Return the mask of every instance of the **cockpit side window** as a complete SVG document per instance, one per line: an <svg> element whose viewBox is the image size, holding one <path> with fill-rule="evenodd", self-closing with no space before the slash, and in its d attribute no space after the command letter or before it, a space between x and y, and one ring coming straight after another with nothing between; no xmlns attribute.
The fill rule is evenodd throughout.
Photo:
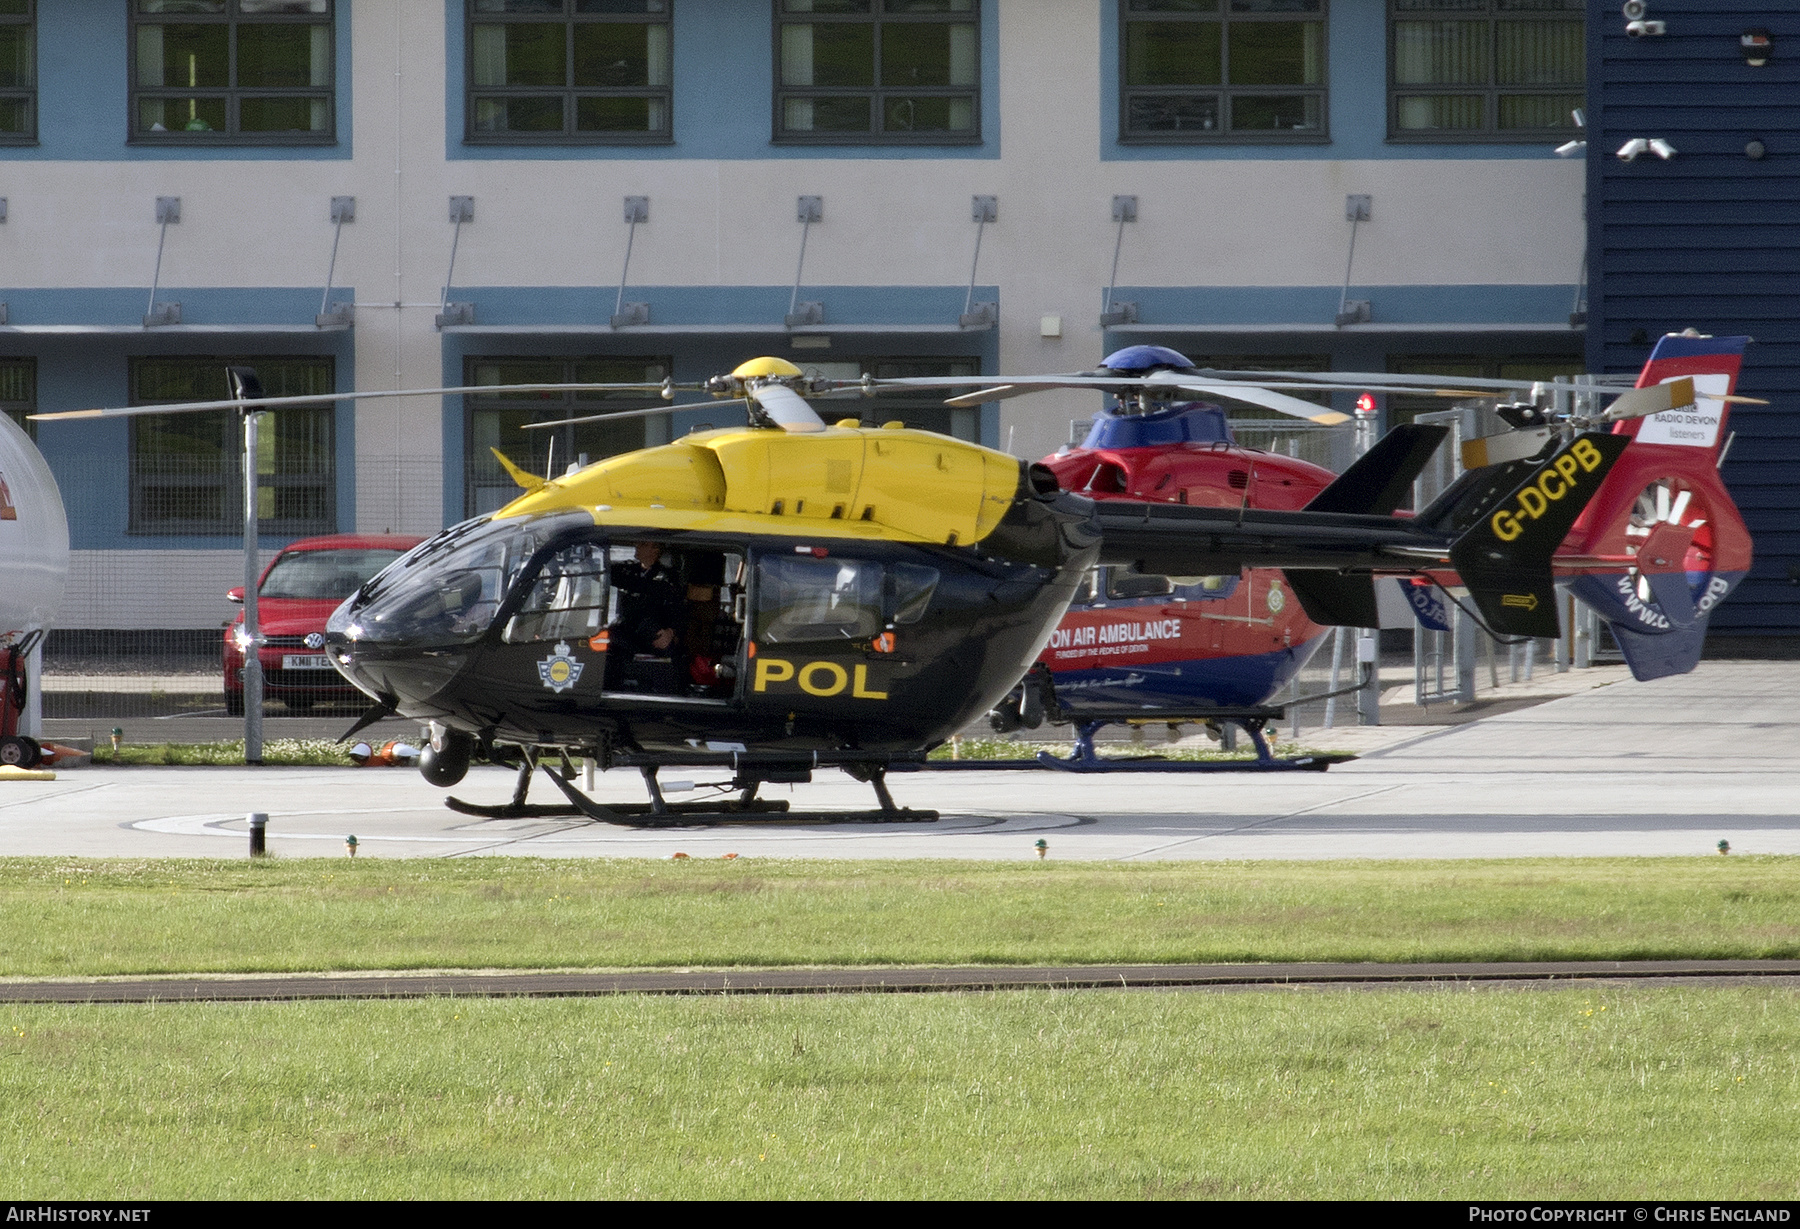
<svg viewBox="0 0 1800 1229"><path fill-rule="evenodd" d="M923 618L940 578L939 570L927 566L904 563L895 563L888 566L889 606L892 624L901 625L917 623Z"/></svg>
<svg viewBox="0 0 1800 1229"><path fill-rule="evenodd" d="M606 547L601 543L583 542L567 546L548 557L531 583L516 613L508 621L502 638L508 643L589 639L607 626Z"/></svg>
<svg viewBox="0 0 1800 1229"><path fill-rule="evenodd" d="M1238 576L1186 576L1172 577L1137 572L1123 567L1104 568L1104 593L1109 600L1125 600L1173 596L1186 600L1207 600L1229 597L1238 587Z"/></svg>

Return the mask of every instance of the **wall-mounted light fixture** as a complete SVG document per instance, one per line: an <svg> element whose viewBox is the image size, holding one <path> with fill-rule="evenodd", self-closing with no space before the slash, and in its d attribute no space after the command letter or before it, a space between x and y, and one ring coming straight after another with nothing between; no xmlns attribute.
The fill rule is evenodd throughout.
<svg viewBox="0 0 1800 1229"><path fill-rule="evenodd" d="M1752 28L1744 31L1740 37L1740 47L1747 65L1753 67L1764 67L1772 55L1773 40L1771 32L1765 28Z"/></svg>
<svg viewBox="0 0 1800 1229"><path fill-rule="evenodd" d="M1668 160L1674 157L1678 151L1668 142L1661 138L1634 138L1629 140L1616 151L1616 157L1625 162L1631 162L1644 153L1653 153L1661 160Z"/></svg>

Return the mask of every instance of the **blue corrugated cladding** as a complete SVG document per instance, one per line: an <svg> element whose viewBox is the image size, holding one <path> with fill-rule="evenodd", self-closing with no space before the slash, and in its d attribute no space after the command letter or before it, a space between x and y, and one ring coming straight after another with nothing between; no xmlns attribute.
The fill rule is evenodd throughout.
<svg viewBox="0 0 1800 1229"><path fill-rule="evenodd" d="M1770 399L1769 407L1734 406L1730 423L1736 434L1723 475L1754 536L1756 560L1748 579L1713 615L1712 627L1727 634L1800 636L1800 0L1774 0L1762 4L1647 1L1647 18L1667 23L1661 37L1628 37L1618 4L1598 0L1589 6L1589 243L1591 271L1588 360L1594 371L1636 371L1658 335L1691 327L1705 333L1751 335L1738 392ZM1774 35L1774 53L1765 67L1750 67L1740 48L1740 35L1759 27ZM1665 139L1677 152L1667 162L1649 153L1627 164L1613 153L1634 137ZM1762 142L1767 155L1753 160L1745 149L1753 140Z"/></svg>

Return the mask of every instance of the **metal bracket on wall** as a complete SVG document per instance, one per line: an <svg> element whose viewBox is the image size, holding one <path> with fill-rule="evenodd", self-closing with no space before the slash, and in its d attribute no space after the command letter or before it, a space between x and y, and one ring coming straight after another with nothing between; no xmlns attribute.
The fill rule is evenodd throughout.
<svg viewBox="0 0 1800 1229"><path fill-rule="evenodd" d="M156 300L160 281L160 268L168 226L180 223L180 197L156 197L155 202L155 219L159 226L159 240L148 305L143 320L145 328L181 324L181 306L179 302L169 302L159 305Z"/></svg>
<svg viewBox="0 0 1800 1229"><path fill-rule="evenodd" d="M474 197L467 195L451 195L449 199L448 220L454 224L452 249L445 281L440 298L440 309L435 319L436 327L441 329L449 325L473 325L475 321L475 308L472 302L451 302L449 298L462 225L474 220Z"/></svg>
<svg viewBox="0 0 1800 1229"><path fill-rule="evenodd" d="M352 302L344 302L333 305L331 299L335 266L343 224L355 221L355 198L351 196L335 196L331 198L329 219L334 227L333 243L319 312L315 318L316 326L322 328L340 328L353 326L354 311Z"/></svg>
<svg viewBox="0 0 1800 1229"><path fill-rule="evenodd" d="M998 320L998 302L974 303L972 298L975 286L983 233L986 224L997 221L997 195L974 195L971 199L971 219L977 223L977 230L968 289L963 310L959 317L959 326L966 329L986 329L996 327Z"/></svg>
<svg viewBox="0 0 1800 1229"><path fill-rule="evenodd" d="M1134 195L1114 195L1112 199L1112 219L1117 225L1115 248L1107 293L1099 323L1103 329L1123 324L1136 323L1138 319L1138 305L1134 302L1113 302L1125 224L1138 221L1138 197Z"/></svg>
<svg viewBox="0 0 1800 1229"><path fill-rule="evenodd" d="M628 239L614 312L609 319L613 328L648 325L650 321L650 304L643 302L626 303L624 299L637 224L649 221L649 198L645 196L624 196L623 201L623 219L628 225Z"/></svg>
<svg viewBox="0 0 1800 1229"><path fill-rule="evenodd" d="M795 280L787 313L784 317L784 326L790 329L807 326L817 326L825 323L823 303L816 301L800 302L798 296L802 280L807 243L811 225L823 221L822 195L802 195L797 198L796 220L802 223L803 229Z"/></svg>
<svg viewBox="0 0 1800 1229"><path fill-rule="evenodd" d="M1346 195L1345 202L1345 217L1351 226L1345 276L1334 324L1339 328L1352 324L1370 323L1372 317L1372 306L1370 300L1349 300L1348 295L1353 267L1356 236L1359 223L1370 220L1372 200L1370 195Z"/></svg>

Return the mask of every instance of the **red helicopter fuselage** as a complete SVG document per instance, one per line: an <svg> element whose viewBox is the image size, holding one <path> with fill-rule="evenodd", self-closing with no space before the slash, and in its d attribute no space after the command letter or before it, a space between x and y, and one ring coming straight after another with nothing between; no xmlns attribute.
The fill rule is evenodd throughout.
<svg viewBox="0 0 1800 1229"><path fill-rule="evenodd" d="M1279 569L1246 569L1234 576L1160 578L1101 568L1063 618L1039 660L1051 673L1058 699L1072 716L1139 708L1151 719L1159 713L1263 705L1285 687L1323 641L1326 629L1308 619ZM1188 402L1146 415L1101 414L1083 444L1044 459L1064 489L1100 500L1183 503L1200 506L1300 510L1334 479L1332 471L1305 461L1238 445L1232 440L1221 409Z"/></svg>

